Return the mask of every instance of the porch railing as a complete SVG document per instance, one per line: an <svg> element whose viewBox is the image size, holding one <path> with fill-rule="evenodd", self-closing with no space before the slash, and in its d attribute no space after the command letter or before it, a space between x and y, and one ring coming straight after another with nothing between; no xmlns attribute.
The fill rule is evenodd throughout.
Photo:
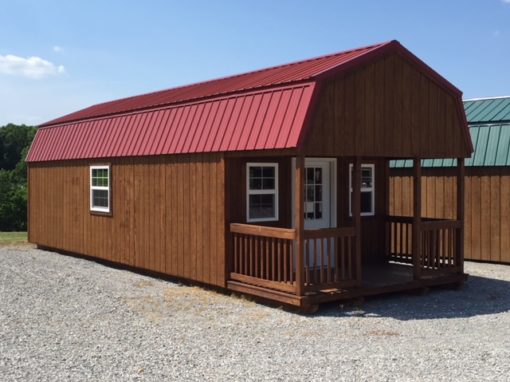
<svg viewBox="0 0 510 382"><path fill-rule="evenodd" d="M343 287L356 284L356 273L355 244L356 229L353 227L343 227L341 228L335 228L312 230L306 230L304 233L304 246L305 290L310 291L328 288Z"/></svg>
<svg viewBox="0 0 510 382"><path fill-rule="evenodd" d="M412 228L413 218L400 216L388 216L386 219L386 257L390 260L398 263L413 264L412 251Z"/></svg>
<svg viewBox="0 0 510 382"><path fill-rule="evenodd" d="M296 235L295 229L278 228L234 223L229 226L232 238L232 267L230 275L230 279L253 285L294 293L295 274L294 243Z"/></svg>
<svg viewBox="0 0 510 382"><path fill-rule="evenodd" d="M295 248L297 237L295 229L279 228L234 223L230 225L231 241L231 264L230 279L248 284L280 291L297 294L296 273L301 270L303 287L304 292L352 285L356 284L355 238L356 230L352 227L310 230L303 231L303 268L298 271Z"/></svg>
<svg viewBox="0 0 510 382"><path fill-rule="evenodd" d="M421 223L421 248L420 265L423 271L455 271L460 269L456 255L457 251L456 248L457 244L456 242L457 232L462 226L460 221L454 220L432 220L430 221L425 221ZM426 275L427 272L422 273Z"/></svg>
<svg viewBox="0 0 510 382"><path fill-rule="evenodd" d="M448 273L457 272L460 268L459 260L457 257L457 231L462 228L462 223L458 220L450 220L430 219L426 218L421 221L419 226L420 236L419 250L420 254L418 263L420 268L420 274L424 276L428 274L436 274L440 272ZM386 255L389 260L398 263L409 264L413 265L413 254L412 250L413 236L413 231L412 229L413 221L412 217L390 216L386 220Z"/></svg>

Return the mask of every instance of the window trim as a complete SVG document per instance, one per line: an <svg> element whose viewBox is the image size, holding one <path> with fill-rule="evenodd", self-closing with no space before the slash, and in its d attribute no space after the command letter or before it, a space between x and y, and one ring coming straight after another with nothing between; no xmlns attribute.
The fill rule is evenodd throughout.
<svg viewBox="0 0 510 382"><path fill-rule="evenodd" d="M372 187L361 187L360 192L371 192L371 206L372 208L370 212L360 212L360 216L375 216L375 189L376 191L375 184L375 164L371 163L365 163L361 165L361 171L365 167L371 168L372 172ZM349 165L349 216L352 217L352 194L353 190L352 185L352 173L353 165L351 162Z"/></svg>
<svg viewBox="0 0 510 382"><path fill-rule="evenodd" d="M102 164L100 165L90 165L89 174L89 195L90 199L89 202L90 212L100 214L104 214L108 215L111 214L111 166L108 164ZM102 186L92 186L92 174L93 170L101 170L104 169L108 170L108 187ZM102 207L93 206L93 190L106 190L108 193L108 208Z"/></svg>
<svg viewBox="0 0 510 382"><path fill-rule="evenodd" d="M246 222L270 222L279 220L279 174L278 169L279 165L275 162L248 162L246 165ZM250 195L262 195L260 194L271 195L275 195L275 214L273 217L265 218L250 218L250 208L249 203ZM274 168L275 178L275 188L271 190L250 190L250 171L249 171L251 167L270 167Z"/></svg>

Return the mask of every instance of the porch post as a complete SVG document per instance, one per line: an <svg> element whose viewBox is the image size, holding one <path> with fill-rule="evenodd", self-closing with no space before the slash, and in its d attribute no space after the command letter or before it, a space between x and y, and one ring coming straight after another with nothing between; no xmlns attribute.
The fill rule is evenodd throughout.
<svg viewBox="0 0 510 382"><path fill-rule="evenodd" d="M382 217L382 224L384 227L383 238L385 254L386 261L389 261L390 257L391 239L390 232L391 228L387 220L390 215L390 166L389 168L390 160L386 158L384 160L384 213Z"/></svg>
<svg viewBox="0 0 510 382"><path fill-rule="evenodd" d="M413 273L415 279L419 279L421 275L421 268L420 264L421 254L421 171L421 158L414 158L413 163L413 213L412 236Z"/></svg>
<svg viewBox="0 0 510 382"><path fill-rule="evenodd" d="M296 260L296 295L302 296L304 288L303 277L304 269L303 265L304 261L304 245L303 241L304 221L304 215L303 211L304 203L304 155L300 155L296 157L295 164L295 201L294 199L295 207L294 225L296 232L295 246Z"/></svg>
<svg viewBox="0 0 510 382"><path fill-rule="evenodd" d="M355 244L356 280L358 285L362 285L361 252L361 183L361 157L355 157L353 165L352 186L352 196L351 207L354 226L356 231Z"/></svg>
<svg viewBox="0 0 510 382"><path fill-rule="evenodd" d="M464 228L465 186L465 169L464 158L457 158L457 207L456 218L460 223L460 227L456 231L456 264L459 270L459 273L464 273Z"/></svg>

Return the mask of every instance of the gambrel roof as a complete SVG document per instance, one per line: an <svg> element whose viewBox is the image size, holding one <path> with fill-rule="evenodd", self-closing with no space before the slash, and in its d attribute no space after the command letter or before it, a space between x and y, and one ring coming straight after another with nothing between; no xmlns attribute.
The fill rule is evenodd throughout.
<svg viewBox="0 0 510 382"><path fill-rule="evenodd" d="M28 162L190 153L297 148L302 140L318 84L324 79L348 69L355 68L392 51L397 51L418 65L431 78L460 100L461 92L431 69L395 40L365 47L243 74L108 102L92 106L45 123L40 126L27 158Z"/></svg>

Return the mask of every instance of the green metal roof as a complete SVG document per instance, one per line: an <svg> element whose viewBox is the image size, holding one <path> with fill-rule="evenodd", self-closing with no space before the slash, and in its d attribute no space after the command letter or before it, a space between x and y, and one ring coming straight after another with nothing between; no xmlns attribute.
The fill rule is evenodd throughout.
<svg viewBox="0 0 510 382"><path fill-rule="evenodd" d="M491 123L510 122L510 96L508 97L500 97L468 100L464 101L464 106L467 118L469 124Z"/></svg>
<svg viewBox="0 0 510 382"><path fill-rule="evenodd" d="M471 100L464 101L464 105L474 148L471 158L467 159L465 164L472 167L479 166L510 166L510 97L505 97ZM427 159L422 161L422 167L451 167L456 166L456 159ZM408 168L412 167L412 160L395 160L390 162L390 166L394 168Z"/></svg>

